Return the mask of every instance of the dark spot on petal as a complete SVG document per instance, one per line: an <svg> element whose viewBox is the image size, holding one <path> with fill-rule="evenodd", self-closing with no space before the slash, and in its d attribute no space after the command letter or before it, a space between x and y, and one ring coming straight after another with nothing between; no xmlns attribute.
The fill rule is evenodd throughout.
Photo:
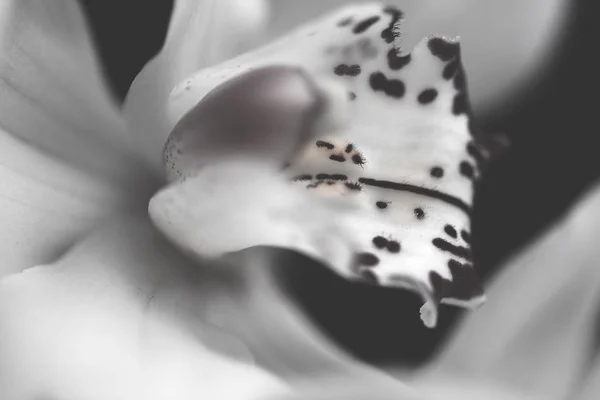
<svg viewBox="0 0 600 400"><path fill-rule="evenodd" d="M378 201L377 203L376 201L376 206L380 209L386 209L388 206L388 202L382 201Z"/></svg>
<svg viewBox="0 0 600 400"><path fill-rule="evenodd" d="M360 66L355 64L353 65L340 64L334 68L334 73L339 76L347 76L354 77L360 75L361 71L361 67Z"/></svg>
<svg viewBox="0 0 600 400"><path fill-rule="evenodd" d="M458 236L458 234L456 230L453 226L449 225L445 225L444 230L449 236L453 238L457 238Z"/></svg>
<svg viewBox="0 0 600 400"><path fill-rule="evenodd" d="M444 172L443 168L439 167L436 166L436 167L431 168L430 173L431 176L438 179L442 178L444 176Z"/></svg>
<svg viewBox="0 0 600 400"><path fill-rule="evenodd" d="M371 75L369 81L371 88L375 91L382 91L388 96L395 98L402 98L405 93L405 87L404 83L400 80L392 79L388 79L382 72L376 72Z"/></svg>
<svg viewBox="0 0 600 400"><path fill-rule="evenodd" d="M432 54L437 57L443 61L449 61L454 58L458 56L460 51L460 46L458 42L451 42L438 37L436 37L429 40L428 46Z"/></svg>
<svg viewBox="0 0 600 400"><path fill-rule="evenodd" d="M428 104L432 102L437 98L438 94L437 90L435 89L426 89L419 94L418 99L419 103L424 104Z"/></svg>
<svg viewBox="0 0 600 400"><path fill-rule="evenodd" d="M357 96L354 92L350 91L348 95L349 95L349 97L350 101L354 101L357 97Z"/></svg>
<svg viewBox="0 0 600 400"><path fill-rule="evenodd" d="M352 156L352 162L357 165L361 166L365 164L365 160L363 156L362 155L357 153Z"/></svg>
<svg viewBox="0 0 600 400"><path fill-rule="evenodd" d="M381 236L375 236L372 241L374 246L379 249L382 249L386 247L388 243L388 241L385 237Z"/></svg>
<svg viewBox="0 0 600 400"><path fill-rule="evenodd" d="M374 254L369 252L365 252L357 254L356 259L356 263L360 266L365 266L372 267L377 265L380 261L378 257Z"/></svg>
<svg viewBox="0 0 600 400"><path fill-rule="evenodd" d="M415 208L414 211L415 216L420 220L424 219L426 215L425 214L424 210L420 208Z"/></svg>
<svg viewBox="0 0 600 400"><path fill-rule="evenodd" d="M399 242L395 241L389 241L387 244L387 250L391 253L399 253L401 249L401 246Z"/></svg>
<svg viewBox="0 0 600 400"><path fill-rule="evenodd" d="M354 149L354 145L351 143L346 146L345 151L347 153L351 153Z"/></svg>
<svg viewBox="0 0 600 400"><path fill-rule="evenodd" d="M345 162L346 160L343 154L334 154L329 156L329 159L338 162Z"/></svg>

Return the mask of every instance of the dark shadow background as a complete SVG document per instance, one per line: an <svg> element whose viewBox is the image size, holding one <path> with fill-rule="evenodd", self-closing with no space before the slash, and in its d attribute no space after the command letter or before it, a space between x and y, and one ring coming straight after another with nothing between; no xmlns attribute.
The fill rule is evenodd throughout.
<svg viewBox="0 0 600 400"><path fill-rule="evenodd" d="M597 6L594 0L577 1L574 19L569 27L565 46L549 66L547 76L541 84L522 98L520 106L509 112L500 111L481 123L489 132L505 132L513 142L512 149L489 170L476 198L473 222L474 249L477 267L484 279L489 279L505 258L526 244L563 213L600 175L600 160L596 137L600 134L598 122L600 92L596 77L600 72L596 53L598 49ZM459 312L452 308L443 307L439 327L434 330L424 329L419 318L420 301L412 294L391 290L383 290L348 284L319 266L301 257L287 255L294 258L282 271L282 278L310 315L345 348L365 360L372 362L396 362L417 363L427 359L452 327ZM80 0L87 11L107 74L116 94L122 98L133 79L145 63L162 46L173 0L124 0L118 1Z"/></svg>

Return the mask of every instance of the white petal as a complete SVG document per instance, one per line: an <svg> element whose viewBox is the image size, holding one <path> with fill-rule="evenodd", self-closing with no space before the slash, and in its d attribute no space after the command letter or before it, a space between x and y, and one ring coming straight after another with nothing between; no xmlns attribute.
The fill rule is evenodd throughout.
<svg viewBox="0 0 600 400"><path fill-rule="evenodd" d="M218 309L219 301L214 292L229 298L235 295L235 284L228 288L222 285L225 280L209 273L201 281L206 287L195 286L184 273L189 264L156 234L150 224L143 219L124 217L119 221L105 226L84 239L58 262L33 268L5 278L0 283L0 325L3 331L0 346L0 397L4 399L24 400L33 398L143 400L194 400L206 398L241 400L262 398L268 394L289 393L285 385L272 375L252 365L253 361L246 347L234 336L208 321L205 310L216 307L215 315L228 316ZM252 332L250 319L245 332ZM238 318L252 318L241 313ZM191 268L207 268L195 265Z"/></svg>
<svg viewBox="0 0 600 400"><path fill-rule="evenodd" d="M600 304L600 269L598 265L600 255L596 241L600 231L600 189L596 188L561 222L523 253L514 259L506 269L501 272L488 288L489 302L480 310L467 318L455 334L448 347L434 364L433 371L438 374L460 373L478 379L492 379L532 395L566 398L585 375L597 335L597 320Z"/></svg>
<svg viewBox="0 0 600 400"><path fill-rule="evenodd" d="M178 253L143 219L123 216L120 220L107 225L88 236L56 263L30 269L0 280L0 325L3 331L0 346L0 397L18 400L34 398L153 400L210 398L234 400L277 398L291 393L286 381L298 392L306 393L340 391L339 385L362 390L376 388L386 393L414 395L414 391L384 374L351 359L321 334L278 289L271 275L280 260L261 249L233 254L219 264L193 264Z"/></svg>
<svg viewBox="0 0 600 400"><path fill-rule="evenodd" d="M423 36L433 32L442 32L447 35L460 36L464 47L464 59L471 86L471 92L475 111L479 114L496 106L510 106L511 101L517 100L521 89L535 83L544 73L550 58L562 44L565 27L570 20L569 15L575 2L564 0L526 0L514 1L492 0L483 1L475 0L421 0L417 1L401 0L391 0L386 3L397 5L411 17L406 23L404 39L409 48L414 46ZM276 37L286 32L289 28L336 6L353 3L349 0L307 0L300 2L293 0L271 0L273 7L271 37Z"/></svg>
<svg viewBox="0 0 600 400"><path fill-rule="evenodd" d="M412 289L424 299L422 318L427 326L435 326L439 302L476 308L484 299L475 275L468 243L473 181L478 179L489 153L478 144L478 133L473 127L458 41L440 36L430 36L421 41L410 54L405 53L398 38L402 11L375 3L343 8L321 18L260 49L199 72L184 80L171 94L169 109L172 123L177 123L165 147L165 168L174 184L159 193L152 201L150 209L154 222L182 247L201 256L213 256L255 245L283 246L299 250L319 259L344 277ZM348 125L336 131L316 122L327 114L337 115L339 96L332 82L344 88L346 106L352 114ZM310 182L289 183L295 176ZM291 162L285 173L280 170L285 161ZM318 199L320 195L345 199Z"/></svg>
<svg viewBox="0 0 600 400"><path fill-rule="evenodd" d="M224 60L246 49L251 45L268 19L268 7L265 0L176 0L174 4L174 9L164 47L156 57L147 64L134 81L127 96L123 110L136 136L136 141L139 145L139 152L159 171L162 147L172 127L168 124L164 113L168 96L173 87L192 72Z"/></svg>
<svg viewBox="0 0 600 400"><path fill-rule="evenodd" d="M581 389L577 391L577 395L572 397L578 400L592 400L596 399L600 397L600 360L597 356L594 361L594 364L590 372L584 382Z"/></svg>
<svg viewBox="0 0 600 400"><path fill-rule="evenodd" d="M0 57L0 177L3 184L0 190L0 251L4 256L0 277L8 270L16 270L53 259L98 220L108 213L132 203L145 195L148 190L139 178L141 169L129 152L128 138L118 111L105 87L82 15L75 1L48 1L17 0L4 2L0 12L0 35L2 39Z"/></svg>
<svg viewBox="0 0 600 400"><path fill-rule="evenodd" d="M505 386L501 383L493 380L486 380L480 377L469 378L459 374L448 374L440 376L431 376L426 379L418 380L413 383L416 388L421 391L427 400L535 400L541 400L542 398L534 396L509 386Z"/></svg>

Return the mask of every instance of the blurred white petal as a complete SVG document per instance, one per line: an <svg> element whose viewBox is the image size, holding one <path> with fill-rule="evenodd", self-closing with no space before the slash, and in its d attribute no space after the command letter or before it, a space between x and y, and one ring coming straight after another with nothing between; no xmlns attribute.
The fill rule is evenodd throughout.
<svg viewBox="0 0 600 400"><path fill-rule="evenodd" d="M172 91L169 110L172 122L179 121L168 138L164 155L166 172L173 184L156 194L149 207L153 220L177 245L200 256L213 256L258 245L280 246L294 249L314 257L348 279L413 290L423 298L422 319L430 328L436 324L439 302L475 308L484 298L472 266L469 245L470 206L473 193L473 180L478 179L489 152L478 144L477 130L473 128L459 42L440 36L427 36L409 53L397 41L401 11L375 3L341 8L294 31L267 46L191 75ZM346 108L351 113L348 124L339 129Z"/></svg>
<svg viewBox="0 0 600 400"><path fill-rule="evenodd" d="M124 217L103 227L84 239L56 263L36 267L0 280L0 325L3 331L0 346L0 397L14 400L26 400L31 398L152 400L209 398L235 400L278 398L292 392L281 380L287 381L299 393L339 391L342 382L346 390L357 385L357 390L376 387L383 392L415 396L415 392L386 375L353 360L318 332L278 289L270 274L279 261L261 249L234 254L219 264L194 264L178 254L144 218Z"/></svg>
<svg viewBox="0 0 600 400"><path fill-rule="evenodd" d="M186 76L199 69L222 61L248 48L254 41L267 21L269 9L265 0L176 0L168 32L164 46L158 55L147 64L133 82L124 104L124 112L136 136L136 142L140 146L138 150L156 169L160 170L161 151L172 126L168 124L164 112L170 91Z"/></svg>
<svg viewBox="0 0 600 400"><path fill-rule="evenodd" d="M447 35L460 36L464 49L464 61L470 80L473 104L477 113L486 112L496 106L509 107L514 100L518 100L520 90L536 82L548 66L549 58L560 46L573 2L569 0L517 0L513 1L495 0L388 0L387 3L396 5L406 12L407 18L403 40L410 49L425 35L436 32L442 32ZM356 2L349 0L270 0L273 7L272 37L279 36L293 26L335 7Z"/></svg>
<svg viewBox="0 0 600 400"><path fill-rule="evenodd" d="M301 394L276 397L271 396L260 400L366 400L431 400L423 395L413 391L396 391L387 389L375 384L370 386L362 379L362 386L355 387L358 381L338 381L334 383L330 389L314 389Z"/></svg>
<svg viewBox="0 0 600 400"><path fill-rule="evenodd" d="M492 282L487 291L489 300L486 306L466 319L453 336L448 347L433 364L431 374L444 376L461 375L477 379L492 380L526 394L556 398L567 398L586 375L588 366L594 353L600 302L600 252L596 243L600 230L600 189L596 188L575 207L566 218L510 263Z"/></svg>
<svg viewBox="0 0 600 400"><path fill-rule="evenodd" d="M409 381L416 389L420 391L427 400L536 400L548 399L548 397L542 397L523 392L517 388L505 385L501 382L491 379L487 380L480 377L472 377L456 374L447 373L433 376L429 376L425 379L418 379L415 381ZM559 397L552 397L552 399L559 399Z"/></svg>
<svg viewBox="0 0 600 400"><path fill-rule="evenodd" d="M0 35L2 39L0 51L0 179L3 184L0 190L0 251L4 256L0 274L51 260L106 214L130 204L147 194L145 183L138 180L141 169L130 153L129 140L118 110L106 90L80 9L74 1L11 0L2 2L0 9Z"/></svg>
<svg viewBox="0 0 600 400"><path fill-rule="evenodd" d="M239 294L237 285L223 286L216 275L207 274L201 282L206 286L200 289L192 284L185 273L186 267L207 270L206 266L190 265L168 245L145 219L124 216L119 220L100 228L81 241L56 263L28 269L22 273L9 276L0 281L0 325L3 331L0 346L0 398L15 400L44 398L91 400L122 399L158 400L175 399L181 400L214 399L248 400L271 394L290 392L278 379L252 365L252 357L240 340L211 324L203 314L208 307L218 307L219 301L214 291L229 299ZM252 315L240 314L240 318L249 320L245 332L251 332Z"/></svg>
<svg viewBox="0 0 600 400"><path fill-rule="evenodd" d="M595 400L600 398L600 358L595 357L594 364L583 385L582 386L581 390L578 391L577 396L571 396L577 400Z"/></svg>

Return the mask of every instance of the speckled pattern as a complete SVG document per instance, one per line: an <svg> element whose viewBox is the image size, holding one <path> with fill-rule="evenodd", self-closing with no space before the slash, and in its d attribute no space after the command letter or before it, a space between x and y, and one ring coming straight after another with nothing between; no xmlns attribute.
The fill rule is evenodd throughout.
<svg viewBox="0 0 600 400"><path fill-rule="evenodd" d="M421 312L424 323L431 327L436 325L438 305L444 303L475 308L484 301L483 291L474 272L470 243L470 215L475 184L481 175L481 167L488 161L489 153L478 141L471 115L465 72L461 62L460 45L457 40L434 35L424 38L409 55L401 49L400 25L403 15L400 10L375 3L345 8L297 30L271 45L193 75L174 90L171 99L171 116L176 121L203 98L213 88L235 76L269 65L298 65L316 76L326 76L347 88L353 118L346 130L312 140L280 171L273 171L274 176L284 176L292 190L306 189L307 201L339 201L326 219L312 215L311 210L292 204L274 206L266 199L264 217L296 213L284 235L257 234L255 239L242 240L240 246L268 244L292 248L309 254L349 279L385 286L405 288L417 292L425 302ZM192 189L179 189L185 176L193 176L197 185L206 184L208 177L197 171L186 171L185 149L170 139L165 148L165 162L172 181L177 183L158 196L166 203L180 202L178 189L191 194ZM321 241L310 236L321 230L327 235L344 235L343 249L324 248L332 239ZM235 201L224 202L219 209L219 214L242 213L234 207L252 209L243 196ZM197 210L195 214L181 220L194 220L208 229L213 228L205 211ZM197 208L217 199L218 189L209 196L186 201ZM203 248L199 238L208 234L196 235L191 247ZM173 227L177 211L170 209L168 224ZM230 195L243 194L243 184L239 183ZM222 232L226 242L235 228ZM256 229L271 229L262 220ZM221 250L240 250L235 245ZM268 206L276 208L278 213L267 211Z"/></svg>

